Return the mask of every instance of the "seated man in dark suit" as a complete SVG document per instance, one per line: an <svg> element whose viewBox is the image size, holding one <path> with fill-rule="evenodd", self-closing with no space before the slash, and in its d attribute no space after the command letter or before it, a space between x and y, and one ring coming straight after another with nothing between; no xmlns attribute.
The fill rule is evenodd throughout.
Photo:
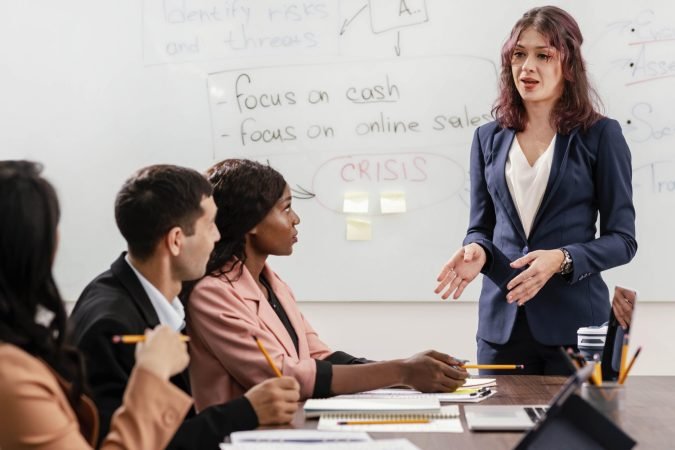
<svg viewBox="0 0 675 450"><path fill-rule="evenodd" d="M123 253L108 270L92 281L81 294L70 318L74 342L85 354L89 384L101 417L100 436L106 436L113 412L119 407L134 364L134 346L112 342L113 335L139 334L160 324L167 324L177 331L184 327L184 310L177 297L184 281L196 279L203 276L210 253L220 236L215 223L216 210L210 183L200 174L190 169L166 165L143 168L126 181L116 198L115 207L116 222L128 245L128 253ZM289 423L298 406L299 386L293 377L273 378L253 387L243 396L225 404L215 405L198 412L190 411L167 448L173 449L186 448L203 449L214 448L232 431L251 429L261 425ZM190 394L190 382L186 370L170 379L174 384Z"/></svg>

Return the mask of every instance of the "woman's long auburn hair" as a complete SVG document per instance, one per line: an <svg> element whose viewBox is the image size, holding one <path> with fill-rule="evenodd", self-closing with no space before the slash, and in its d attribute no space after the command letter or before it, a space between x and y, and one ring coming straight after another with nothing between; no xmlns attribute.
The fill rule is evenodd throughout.
<svg viewBox="0 0 675 450"><path fill-rule="evenodd" d="M568 134L577 126L584 132L603 116L597 111L601 106L598 95L589 82L581 50L583 39L579 26L573 17L560 8L552 6L532 8L515 24L508 39L502 47L501 56L502 65L499 83L499 95L492 110L493 115L501 127L520 131L524 130L527 120L525 107L513 79L512 68L512 57L515 46L521 34L525 29L532 28L542 34L559 53L564 81L563 93L555 105L551 114L551 123L560 134Z"/></svg>

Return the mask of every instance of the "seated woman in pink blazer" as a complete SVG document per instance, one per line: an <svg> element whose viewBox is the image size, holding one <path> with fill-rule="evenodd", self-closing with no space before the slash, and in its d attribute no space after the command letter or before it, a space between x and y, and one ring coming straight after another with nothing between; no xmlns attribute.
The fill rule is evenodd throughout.
<svg viewBox="0 0 675 450"><path fill-rule="evenodd" d="M446 354L430 351L400 360L372 362L338 351L333 351L320 340L317 333L302 315L291 290L266 263L268 255L290 255L297 240L299 218L292 208L290 190L283 177L272 168L250 160L228 159L208 169L207 176L214 186L214 199L218 208L216 224L222 237L211 254L206 276L190 291L187 305L188 333L192 336L190 373L196 408L200 409L238 397L251 387L274 375L252 337L259 339L283 374L295 377L299 381L302 399L350 393L402 384L426 392L453 391L464 383L467 372L456 367L461 363Z"/></svg>
<svg viewBox="0 0 675 450"><path fill-rule="evenodd" d="M23 161L0 161L0 410L0 448L6 449L91 449L97 441L98 417L93 402L83 395L82 357L76 349L65 344L66 312L53 279L51 268L58 240L57 227L59 216L59 207L53 187L41 177L39 165ZM136 348L136 365L129 379L122 406L116 411L108 434L101 444L101 449L164 449L192 404L192 399L170 383L169 377L183 370L189 361L185 344L180 341L178 334L167 327L159 327L146 334L146 341Z"/></svg>

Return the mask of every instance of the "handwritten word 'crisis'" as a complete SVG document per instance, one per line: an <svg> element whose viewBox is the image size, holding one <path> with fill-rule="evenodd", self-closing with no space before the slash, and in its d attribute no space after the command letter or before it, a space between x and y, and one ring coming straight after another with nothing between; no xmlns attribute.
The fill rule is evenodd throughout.
<svg viewBox="0 0 675 450"><path fill-rule="evenodd" d="M356 161L345 163L340 170L340 175L343 181L349 182L360 181L371 181L375 182L388 181L402 181L421 182L426 181L428 177L427 170L427 160L422 156L411 156L407 157L389 157L379 158L373 157L360 159Z"/></svg>

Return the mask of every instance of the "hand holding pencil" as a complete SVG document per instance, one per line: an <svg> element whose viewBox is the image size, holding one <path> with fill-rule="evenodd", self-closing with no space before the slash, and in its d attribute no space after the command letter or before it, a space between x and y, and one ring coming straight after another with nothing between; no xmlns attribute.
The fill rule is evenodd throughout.
<svg viewBox="0 0 675 450"><path fill-rule="evenodd" d="M254 386L244 394L251 404L257 416L260 425L272 425L289 423L293 417L298 408L298 402L300 399L300 386L295 378L283 375L274 362L260 340L253 336L253 338L258 348L265 358L267 363L275 374L275 378L270 378Z"/></svg>
<svg viewBox="0 0 675 450"><path fill-rule="evenodd" d="M138 342L135 352L136 358L136 367L145 369L153 373L163 379L167 380L172 376L183 371L187 366L189 362L189 357L186 344L181 338L182 335L165 325L161 325L152 330L147 330L142 341Z"/></svg>
<svg viewBox="0 0 675 450"><path fill-rule="evenodd" d="M133 335L113 335L111 339L113 343L130 344L135 344L146 341L146 335L137 335L131 334ZM183 342L190 342L190 337L179 333L179 339Z"/></svg>
<svg viewBox="0 0 675 450"><path fill-rule="evenodd" d="M467 369L473 369L496 370L515 370L519 369L521 370L525 368L525 366L521 364L462 364L460 367Z"/></svg>
<svg viewBox="0 0 675 450"><path fill-rule="evenodd" d="M433 350L428 351L416 354L409 358L402 360L397 360L396 363L402 376L401 380L401 384L423 392L452 392L464 384L468 374L464 369L460 367L462 362L444 353Z"/></svg>

